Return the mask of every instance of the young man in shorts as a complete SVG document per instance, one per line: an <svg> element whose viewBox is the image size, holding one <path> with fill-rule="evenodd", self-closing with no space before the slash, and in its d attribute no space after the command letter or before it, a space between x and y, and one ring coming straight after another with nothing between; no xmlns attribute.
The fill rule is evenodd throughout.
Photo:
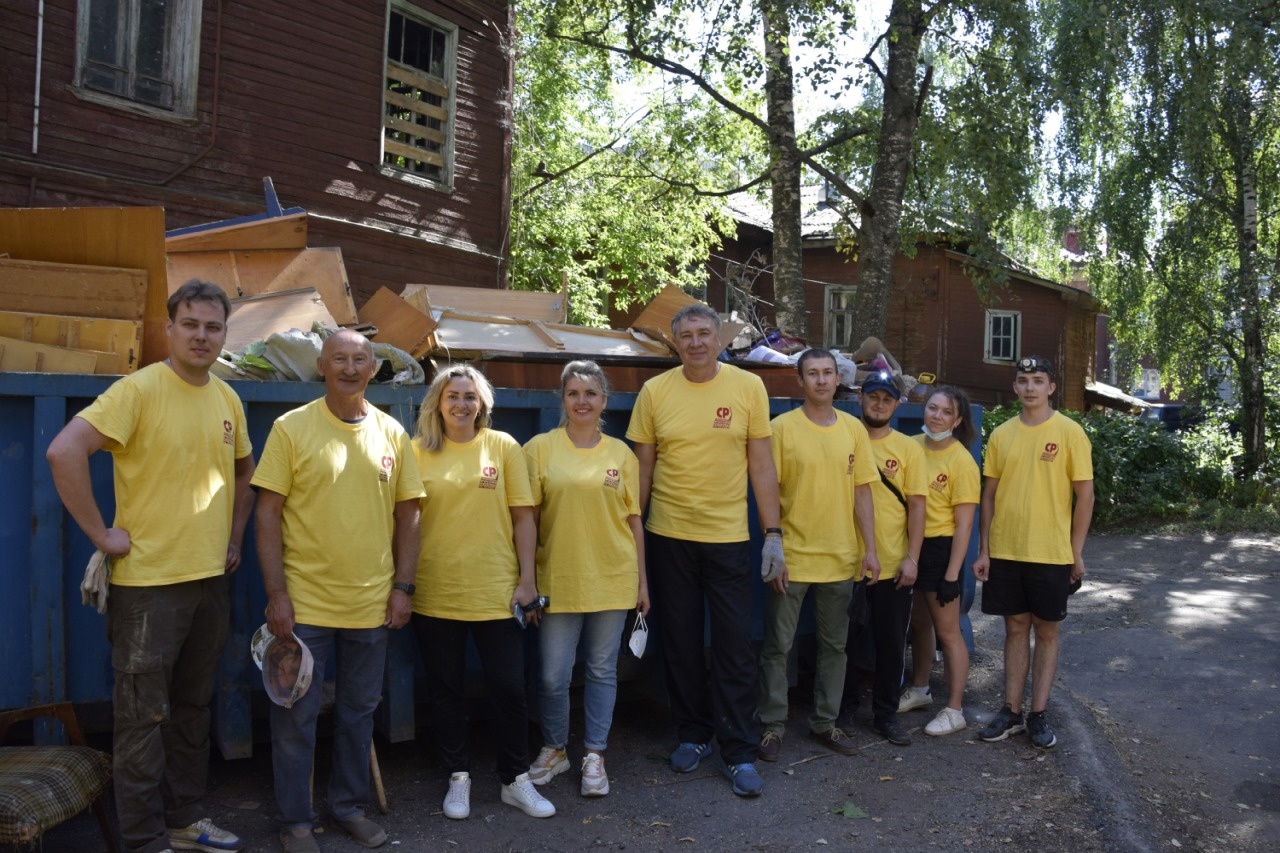
<svg viewBox="0 0 1280 853"><path fill-rule="evenodd" d="M1057 740L1044 717L1059 655L1059 625L1066 616L1068 596L1086 572L1082 551L1091 520L1094 499L1091 445L1081 426L1052 409L1049 400L1056 389L1053 365L1046 357L1030 356L1017 361L1014 388L1022 405L1021 414L996 428L988 440L984 465L985 482L981 502L979 554L973 566L976 578L983 582L982 612L1005 618L1005 705L979 733L981 740L993 742L1027 731L1034 747L1051 749ZM1023 717L1022 706L1028 670L1033 678L1030 713ZM1034 658L1031 651L1031 633L1035 633Z"/></svg>

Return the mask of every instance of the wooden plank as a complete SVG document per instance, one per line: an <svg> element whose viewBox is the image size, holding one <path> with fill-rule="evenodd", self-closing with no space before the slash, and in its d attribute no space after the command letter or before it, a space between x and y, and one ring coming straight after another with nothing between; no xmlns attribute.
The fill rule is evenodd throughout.
<svg viewBox="0 0 1280 853"><path fill-rule="evenodd" d="M199 252L170 255L168 259L170 293L190 278L200 278L219 284L232 298L313 287L318 291L328 311L338 325L351 325L357 322L357 315L340 248L318 247L299 250L261 250L237 252Z"/></svg>
<svg viewBox="0 0 1280 853"><path fill-rule="evenodd" d="M438 144L444 144L448 141L446 134L438 130L422 125L413 123L393 116L384 116L383 122L385 128L402 132L414 136L423 138Z"/></svg>
<svg viewBox="0 0 1280 853"><path fill-rule="evenodd" d="M443 156L425 149L396 142L385 138L383 142L385 153L403 157L409 159L443 167L444 163Z"/></svg>
<svg viewBox="0 0 1280 853"><path fill-rule="evenodd" d="M397 63L393 61L389 61L386 67L386 76L396 80L416 87L437 96L444 98L449 97L449 89L446 83L417 69Z"/></svg>
<svg viewBox="0 0 1280 853"><path fill-rule="evenodd" d="M220 227L215 224L206 230L170 237L165 240L165 251L170 254L190 252L251 250L256 249L301 249L307 246L307 214L303 212L284 216L270 218Z"/></svg>
<svg viewBox="0 0 1280 853"><path fill-rule="evenodd" d="M164 236L164 210L160 207L90 207L86 208L0 208L0 251L18 259L146 270L148 278L141 335L131 349L117 350L108 346L86 345L92 349L106 349L121 353L124 372L131 372L139 366L164 359L168 354L168 343L165 331L167 320L167 296Z"/></svg>
<svg viewBox="0 0 1280 853"><path fill-rule="evenodd" d="M146 299L147 275L146 270L8 259L0 258L0 301L6 310L28 313L58 314L138 321L143 321Z"/></svg>
<svg viewBox="0 0 1280 853"><path fill-rule="evenodd" d="M78 374L91 374L96 372L97 359L94 355L69 349L0 336L0 371L13 372L69 373Z"/></svg>
<svg viewBox="0 0 1280 853"><path fill-rule="evenodd" d="M380 343L388 343L411 354L416 359L420 359L430 351L432 335L437 327L436 321L430 316L409 305L404 299L387 288L383 286L359 310L360 321L373 324L379 328L374 340Z"/></svg>
<svg viewBox="0 0 1280 853"><path fill-rule="evenodd" d="M265 339L274 333L296 329L309 332L315 322L331 329L337 325L315 288L302 288L295 290L244 297L232 300L232 308L225 349L238 353L251 344Z"/></svg>
<svg viewBox="0 0 1280 853"><path fill-rule="evenodd" d="M560 350L565 348L564 342L553 335L541 322L534 320L530 320L526 323L534 333L548 345Z"/></svg>
<svg viewBox="0 0 1280 853"><path fill-rule="evenodd" d="M432 308L438 310L451 309L465 313L489 314L559 324L564 323L567 317L567 300L564 293L541 292L430 284L408 284L403 293L408 300L411 293L423 292Z"/></svg>
<svg viewBox="0 0 1280 853"><path fill-rule="evenodd" d="M131 321L0 311L0 336L12 338L33 343L72 349L114 352L119 358L115 373L133 373L140 365L140 355L142 351L143 323ZM92 366L87 372L94 372Z"/></svg>
<svg viewBox="0 0 1280 853"><path fill-rule="evenodd" d="M395 106L417 114L442 121L448 121L449 113L447 109L430 104L413 97L388 91L384 93L385 101Z"/></svg>

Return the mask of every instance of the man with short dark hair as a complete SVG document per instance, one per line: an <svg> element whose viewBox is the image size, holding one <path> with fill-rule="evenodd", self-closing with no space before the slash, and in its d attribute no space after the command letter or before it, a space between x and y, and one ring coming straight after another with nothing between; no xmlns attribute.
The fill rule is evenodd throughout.
<svg viewBox="0 0 1280 853"><path fill-rule="evenodd" d="M181 286L168 300L169 358L120 379L58 433L47 452L56 488L67 510L95 546L111 560L107 629L115 678L113 697L113 784L122 837L130 852L153 853L170 850L239 851L241 839L213 824L201 802L207 783L211 695L230 624L227 576L240 565L240 548L253 500L249 485L254 466L242 404L232 389L209 371L224 345L230 304L222 290L212 283L193 280ZM113 455L116 516L108 529L92 492L88 458L100 449Z"/></svg>
<svg viewBox="0 0 1280 853"><path fill-rule="evenodd" d="M1056 389L1053 365L1047 358L1032 356L1018 360L1013 387L1021 403L1021 413L993 430L987 444L984 466L985 481L981 502L979 554L973 565L975 577L983 583L982 612L1004 617L1005 704L978 736L991 743L1027 731L1033 746L1047 750L1057 743L1045 715L1059 654L1059 628L1067 613L1068 597L1087 571L1081 554L1091 521L1094 499L1091 445L1081 426L1053 409L1049 400ZM1024 719L1021 709L1029 670L1032 678L1031 711ZM1035 635L1033 662L1031 633Z"/></svg>

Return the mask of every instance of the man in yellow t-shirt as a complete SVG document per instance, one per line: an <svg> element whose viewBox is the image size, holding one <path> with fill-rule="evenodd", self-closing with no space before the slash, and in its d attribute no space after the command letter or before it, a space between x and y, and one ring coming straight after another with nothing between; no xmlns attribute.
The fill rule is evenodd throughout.
<svg viewBox="0 0 1280 853"><path fill-rule="evenodd" d="M872 729L894 745L906 746L912 742L897 716L915 582L925 529L927 484L923 451L918 443L892 428L891 423L901 400L901 390L895 377L885 370L870 374L861 387L861 420L867 430L879 472L871 490L875 509L875 539L882 571L865 577L869 626L875 650L872 689ZM857 705L857 683L851 666L846 675L844 718L849 719Z"/></svg>
<svg viewBox="0 0 1280 853"><path fill-rule="evenodd" d="M168 298L168 359L120 379L61 431L47 449L55 485L70 515L111 565L107 627L115 679L113 699L113 780L121 833L128 850L240 850L240 839L212 823L202 803L207 781L211 695L230 624L228 577L240 565L240 548L253 501L249 485L254 467L242 404L232 388L208 372L225 343L229 302L224 292L213 283L191 280ZM99 449L113 454L116 516L108 529L91 489L88 458Z"/></svg>
<svg viewBox="0 0 1280 853"><path fill-rule="evenodd" d="M802 353L797 364L804 405L772 420L772 454L778 474L786 569L770 585L760 663L759 714L764 731L759 748L760 759L774 762L780 755L788 713L788 661L803 600L811 591L817 625L817 663L814 684L814 709L809 719L809 738L844 756L856 754L852 740L836 724L845 682L849 607L861 551L857 529L867 544L860 566L867 574L880 575L871 487L879 478L867 431L857 419L834 408L833 399L840 380L834 355L827 350L813 348Z"/></svg>
<svg viewBox="0 0 1280 853"><path fill-rule="evenodd" d="M679 744L669 761L676 772L692 772L709 753L713 733L720 745L723 770L738 796L759 796L764 786L754 765L760 737L755 699L756 661L748 632L752 607L752 574L746 506L749 479L766 536L762 557L762 576L770 582L784 570L777 476L771 452L767 394L760 379L744 371L718 361L720 316L700 302L683 309L673 318L672 329L682 365L645 382L638 397L627 433L639 461L641 509L648 507L646 554L667 668L667 683ZM704 604L710 617L711 683L703 656Z"/></svg>
<svg viewBox="0 0 1280 853"><path fill-rule="evenodd" d="M1006 630L1004 704L978 736L991 743L1026 731L1033 745L1044 750L1054 746L1057 739L1044 716L1059 656L1059 628L1067 613L1068 597L1086 573L1082 551L1091 521L1094 499L1091 445L1081 426L1053 410L1049 400L1056 389L1053 365L1047 358L1032 356L1018 360L1013 387L1023 407L1018 417L1001 424L989 436L984 463L985 482L981 502L979 554L973 565L975 577L983 583L982 612L1003 616ZM1021 711L1028 672L1032 679L1031 708L1025 719ZM1033 661L1031 651L1033 630L1035 637Z"/></svg>
<svg viewBox="0 0 1280 853"><path fill-rule="evenodd" d="M374 713L381 697L389 629L400 629L410 618L419 543L419 499L424 495L409 437L401 424L368 403L363 394L378 367L370 343L360 334L344 329L326 339L316 365L326 384L326 396L278 418L269 436L252 484L259 490L256 537L267 597L267 627L277 637L293 636L310 649L316 673L323 673L332 647L336 648L336 686L333 754L327 801L334 823L361 845L372 848L386 842L386 832L363 814L369 798L369 759ZM282 841L285 851L317 851L310 786L316 728L323 692L313 687L289 707L271 706L273 770Z"/></svg>

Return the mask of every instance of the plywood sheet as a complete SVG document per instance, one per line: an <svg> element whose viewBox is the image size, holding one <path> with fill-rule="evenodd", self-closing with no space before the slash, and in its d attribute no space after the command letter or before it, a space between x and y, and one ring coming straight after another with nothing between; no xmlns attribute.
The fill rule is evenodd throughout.
<svg viewBox="0 0 1280 853"><path fill-rule="evenodd" d="M165 239L165 250L170 254L189 252L249 250L256 249L301 249L306 247L307 237L307 213L301 212L285 216L273 217L222 226L212 223L210 228Z"/></svg>
<svg viewBox="0 0 1280 853"><path fill-rule="evenodd" d="M164 236L164 211L162 207L90 208L0 208L0 254L6 253L15 259L128 268L146 270L148 278L141 345L125 365L126 372L167 357L168 347L165 329L167 318L167 296Z"/></svg>
<svg viewBox="0 0 1280 853"><path fill-rule="evenodd" d="M437 326L432 317L416 309L399 296L384 286L379 289L359 311L360 321L373 324L379 330L374 340L380 343L388 343L411 354L416 359L420 359L431 350L431 337Z"/></svg>
<svg viewBox="0 0 1280 853"><path fill-rule="evenodd" d="M440 355L463 353L501 353L531 355L573 355L653 358L671 355L666 345L626 331L600 329L562 324L543 324L477 314L446 311L441 313L439 325L435 331L436 347L434 351Z"/></svg>
<svg viewBox="0 0 1280 853"><path fill-rule="evenodd" d="M0 336L41 344L75 349L114 352L119 358L115 373L132 373L139 367L142 345L143 323L130 321L0 311Z"/></svg>
<svg viewBox="0 0 1280 853"><path fill-rule="evenodd" d="M28 313L56 314L139 321L144 319L147 279L146 270L0 258L0 304L7 310Z"/></svg>
<svg viewBox="0 0 1280 853"><path fill-rule="evenodd" d="M461 312L473 312L490 314L519 319L535 320L550 323L563 323L567 318L567 300L564 293L553 293L430 284L409 284L402 295L412 303L411 295L419 291L424 292L431 307L437 310L451 309Z"/></svg>
<svg viewBox="0 0 1280 853"><path fill-rule="evenodd" d="M93 354L0 336L0 371L91 374L95 372L97 359Z"/></svg>
<svg viewBox="0 0 1280 853"><path fill-rule="evenodd" d="M673 284L668 284L645 308L635 320L632 327L647 334L667 341L674 349L675 341L671 334L671 321L680 310L689 305L702 303ZM722 351L730 345L736 336L748 327L746 324L722 322L719 335L719 339Z"/></svg>
<svg viewBox="0 0 1280 853"><path fill-rule="evenodd" d="M337 325L314 287L232 299L232 310L228 325L227 339L224 345L225 350L238 353L251 344L265 339L274 333L297 329L309 332L315 322L331 328Z"/></svg>
<svg viewBox="0 0 1280 853"><path fill-rule="evenodd" d="M340 248L318 247L299 250L270 250L173 253L168 258L168 285L170 294L190 278L199 278L217 283L233 298L311 287L318 291L328 310L339 325L351 325L357 323L357 316Z"/></svg>

